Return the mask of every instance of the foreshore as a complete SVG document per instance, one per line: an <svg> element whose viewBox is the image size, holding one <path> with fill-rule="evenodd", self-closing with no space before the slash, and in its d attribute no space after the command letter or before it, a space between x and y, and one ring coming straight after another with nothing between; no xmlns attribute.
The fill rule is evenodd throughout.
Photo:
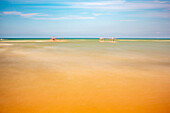
<svg viewBox="0 0 170 113"><path fill-rule="evenodd" d="M170 46L170 42L148 42L148 43L140 41L132 42L121 41L115 44L109 43L100 43L99 40L75 40L64 43L55 43L47 41L49 43L35 42L0 42L0 74L1 72L0 81L0 111L3 113L114 113L168 113L169 111L170 75L169 77L170 55L169 50Z"/></svg>

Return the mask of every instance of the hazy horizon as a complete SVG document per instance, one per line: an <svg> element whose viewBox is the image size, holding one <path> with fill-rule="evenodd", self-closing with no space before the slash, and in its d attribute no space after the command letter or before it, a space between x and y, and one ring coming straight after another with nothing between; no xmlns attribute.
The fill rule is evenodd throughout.
<svg viewBox="0 0 170 113"><path fill-rule="evenodd" d="M154 37L115 37L113 38L122 39L170 39L170 37L158 37L160 38ZM20 39L24 38L28 39L31 38L29 39L33 38L34 39L35 38L36 39L40 38L41 39L45 38L43 39L49 39L52 37L0 37L2 39L17 39L22 38ZM63 39L61 38L70 39L75 39L73 38L77 39L75 38L80 39L98 39L101 37L57 37L55 38L59 38ZM113 37L104 37L102 37L107 39L108 38L108 39L111 38Z"/></svg>

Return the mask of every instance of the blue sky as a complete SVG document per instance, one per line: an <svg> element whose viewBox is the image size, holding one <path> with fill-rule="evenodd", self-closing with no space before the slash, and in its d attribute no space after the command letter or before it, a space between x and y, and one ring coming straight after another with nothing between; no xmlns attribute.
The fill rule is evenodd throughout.
<svg viewBox="0 0 170 113"><path fill-rule="evenodd" d="M163 38L170 37L170 0L0 0L0 37L50 37L53 35L57 37L75 37L79 38L84 37L90 38L91 37L101 37L99 36L108 37L116 37L139 38Z"/></svg>

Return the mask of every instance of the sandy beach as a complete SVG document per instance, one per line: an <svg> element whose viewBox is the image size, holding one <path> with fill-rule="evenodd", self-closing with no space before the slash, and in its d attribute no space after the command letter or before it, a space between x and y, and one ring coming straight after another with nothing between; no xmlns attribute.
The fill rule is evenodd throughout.
<svg viewBox="0 0 170 113"><path fill-rule="evenodd" d="M170 101L170 59L170 42L166 42L158 41L154 42L150 41L146 42L141 41L135 42L131 41L122 41L115 43L101 43L97 40L77 40L60 43L45 42L41 43L40 41L35 42L0 42L0 112L3 113L169 113Z"/></svg>

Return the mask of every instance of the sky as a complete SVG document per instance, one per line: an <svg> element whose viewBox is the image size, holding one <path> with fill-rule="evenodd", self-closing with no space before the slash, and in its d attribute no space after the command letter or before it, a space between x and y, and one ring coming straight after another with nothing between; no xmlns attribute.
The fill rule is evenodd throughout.
<svg viewBox="0 0 170 113"><path fill-rule="evenodd" d="M74 38L89 38L106 37L129 38L170 38L170 0L0 0L0 37L13 38L29 38L48 38L53 36L57 37Z"/></svg>

